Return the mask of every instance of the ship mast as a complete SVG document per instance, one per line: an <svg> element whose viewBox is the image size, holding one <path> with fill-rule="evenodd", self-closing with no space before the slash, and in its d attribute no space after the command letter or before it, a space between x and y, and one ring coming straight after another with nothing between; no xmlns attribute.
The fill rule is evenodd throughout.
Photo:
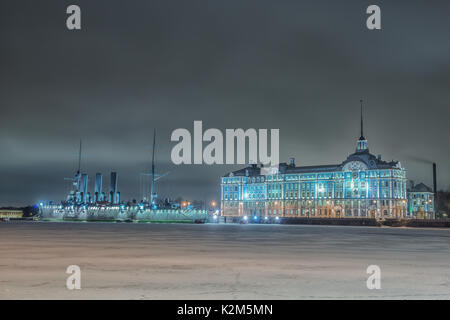
<svg viewBox="0 0 450 320"><path fill-rule="evenodd" d="M156 187L156 181L165 176L169 174L169 172L167 172L163 174L159 174L155 172L155 168L156 146L156 129L154 129L153 143L152 150L152 164L151 173L141 172L140 176L141 178L142 198L144 201L148 199L146 198L147 192L147 184L145 180L146 175L147 176L151 176L151 185L150 196L148 200L150 205L154 205L156 201L157 195L155 185Z"/></svg>
<svg viewBox="0 0 450 320"><path fill-rule="evenodd" d="M154 129L153 143L152 158L152 176L151 195L151 203L154 204L154 199L156 198L155 189L155 143L156 133L156 129Z"/></svg>
<svg viewBox="0 0 450 320"><path fill-rule="evenodd" d="M80 139L79 149L78 166L77 174L76 175L77 191L80 191L80 187L81 171L81 166L82 148L82 140Z"/></svg>
<svg viewBox="0 0 450 320"><path fill-rule="evenodd" d="M80 138L79 149L78 165L78 171L76 172L80 173L81 169L81 162L82 146L82 141Z"/></svg>
<svg viewBox="0 0 450 320"><path fill-rule="evenodd" d="M78 160L78 166L77 171L75 175L75 177L69 178L64 178L64 180L71 181L72 185L71 189L67 198L68 201L71 201L76 202L76 194L80 192L81 184L81 168L82 148L82 140L80 139L79 147Z"/></svg>

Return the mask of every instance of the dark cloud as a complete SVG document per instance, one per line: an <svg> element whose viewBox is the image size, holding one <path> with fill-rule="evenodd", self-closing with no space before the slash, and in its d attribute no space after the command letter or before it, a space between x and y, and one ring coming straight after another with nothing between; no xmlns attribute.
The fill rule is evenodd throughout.
<svg viewBox="0 0 450 320"><path fill-rule="evenodd" d="M119 185L124 197L133 199L139 191L138 174L150 167L152 131L158 129L158 170L172 173L158 184L162 193L209 200L218 198L219 176L237 166L175 166L170 163L170 133L178 127L191 128L194 120L203 120L204 128L280 128L281 161L295 155L297 165L340 163L353 150L358 137L359 99L364 97L366 108L366 134L371 152L387 159L398 159L406 167L408 176L416 181L431 182L430 165L415 161L419 156L437 162L439 174L438 186L445 189L450 183L449 152L447 147L449 134L450 43L448 39L450 5L447 0L430 5L425 1L377 1L382 10L382 31L370 31L365 28L365 8L372 3L361 1L103 1L76 1L82 9L82 31L71 32L65 28L65 9L72 1L8 1L1 3L0 144L0 204L25 204L46 197L58 200L64 196L64 177L72 175L76 165L78 139L84 140L83 168L92 176L99 170L106 175L112 170L119 171Z"/></svg>

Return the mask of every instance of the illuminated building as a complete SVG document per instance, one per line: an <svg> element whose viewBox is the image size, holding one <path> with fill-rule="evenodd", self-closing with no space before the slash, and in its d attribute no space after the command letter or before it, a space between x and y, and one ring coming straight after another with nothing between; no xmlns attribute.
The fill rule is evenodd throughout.
<svg viewBox="0 0 450 320"><path fill-rule="evenodd" d="M4 209L0 209L0 219L14 219L22 218L23 216L23 211L21 210Z"/></svg>
<svg viewBox="0 0 450 320"><path fill-rule="evenodd" d="M422 183L412 186L408 191L408 215L414 218L424 219L427 218L429 219L434 218L434 194L431 188Z"/></svg>
<svg viewBox="0 0 450 320"><path fill-rule="evenodd" d="M253 164L246 168L229 173L221 178L221 211L223 216L246 217L256 217L255 219L266 217L311 217L334 218L408 218L407 205L406 175L405 170L398 161L384 161L370 153L363 132L363 122L361 113L361 135L357 142L357 146L355 152L349 155L346 160L339 164L312 166L296 166L293 158L288 163L280 163L276 168L266 168Z"/></svg>

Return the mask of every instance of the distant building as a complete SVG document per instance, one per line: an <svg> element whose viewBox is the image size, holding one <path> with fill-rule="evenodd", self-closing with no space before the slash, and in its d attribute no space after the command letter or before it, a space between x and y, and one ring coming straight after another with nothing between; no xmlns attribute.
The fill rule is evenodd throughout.
<svg viewBox="0 0 450 320"><path fill-rule="evenodd" d="M22 210L4 209L0 209L0 219L7 219L22 218L23 216L23 212Z"/></svg>
<svg viewBox="0 0 450 320"><path fill-rule="evenodd" d="M408 191L408 215L414 218L423 219L430 219L434 218L434 194L431 188L427 186L424 183L420 183L412 186Z"/></svg>
<svg viewBox="0 0 450 320"><path fill-rule="evenodd" d="M398 161L384 161L370 153L363 132L362 112L361 115L361 135L357 142L357 146L355 152L349 155L346 160L339 164L297 167L292 158L289 164L283 163L274 168L264 168L255 164L243 169L232 172L223 176L221 180L221 211L223 216L245 217L256 219L264 217L311 217L334 218L408 218L407 205L406 175L405 170Z"/></svg>

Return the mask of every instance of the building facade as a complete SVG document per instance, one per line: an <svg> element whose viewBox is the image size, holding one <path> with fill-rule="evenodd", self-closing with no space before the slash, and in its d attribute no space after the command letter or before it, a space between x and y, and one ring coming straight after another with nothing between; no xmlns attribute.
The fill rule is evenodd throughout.
<svg viewBox="0 0 450 320"><path fill-rule="evenodd" d="M434 194L431 188L422 183L412 186L408 191L408 215L414 218L423 219L433 219L435 211L434 208Z"/></svg>
<svg viewBox="0 0 450 320"><path fill-rule="evenodd" d="M281 163L275 168L266 168L253 164L245 168L224 175L221 179L221 212L223 216L242 217L257 219L268 217L309 217L332 218L405 218L412 217L411 212L407 210L407 200L406 175L405 170L398 161L384 161L370 153L363 133L361 120L361 136L357 141L357 146L355 152L349 155L346 160L339 164L331 165L307 166L296 166L293 158L289 163Z"/></svg>
<svg viewBox="0 0 450 320"><path fill-rule="evenodd" d="M6 209L0 209L0 219L15 219L22 218L23 216L23 212L22 210Z"/></svg>

